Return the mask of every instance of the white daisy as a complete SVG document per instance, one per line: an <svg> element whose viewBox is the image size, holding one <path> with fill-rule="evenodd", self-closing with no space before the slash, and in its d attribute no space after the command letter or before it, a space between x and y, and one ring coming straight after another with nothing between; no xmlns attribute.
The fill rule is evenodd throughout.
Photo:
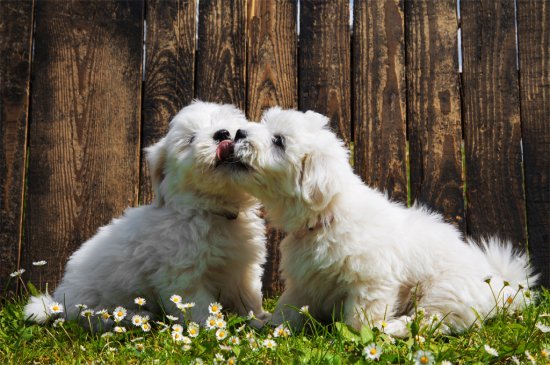
<svg viewBox="0 0 550 365"><path fill-rule="evenodd" d="M179 318L175 316L170 315L166 315L166 318L171 321L175 321L179 320Z"/></svg>
<svg viewBox="0 0 550 365"><path fill-rule="evenodd" d="M59 318L55 320L52 325L54 328L60 326L62 326L64 324L65 320L64 318Z"/></svg>
<svg viewBox="0 0 550 365"><path fill-rule="evenodd" d="M203 365L204 363L204 362L201 358L197 358L192 361L191 361L190 365Z"/></svg>
<svg viewBox="0 0 550 365"><path fill-rule="evenodd" d="M232 356L234 357L230 357L227 361L227 365L235 365L237 364L237 360L236 357Z"/></svg>
<svg viewBox="0 0 550 365"><path fill-rule="evenodd" d="M441 363L441 365L453 365L452 362L451 362L447 360L443 360Z"/></svg>
<svg viewBox="0 0 550 365"><path fill-rule="evenodd" d="M176 304L181 303L182 301L182 297L176 294L175 294L170 297L170 301L171 301Z"/></svg>
<svg viewBox="0 0 550 365"><path fill-rule="evenodd" d="M144 344L142 343L136 343L135 346L136 350L140 352L144 350Z"/></svg>
<svg viewBox="0 0 550 365"><path fill-rule="evenodd" d="M189 345L193 342L192 341L188 336L183 336L181 341L185 344L188 345Z"/></svg>
<svg viewBox="0 0 550 365"><path fill-rule="evenodd" d="M271 339L265 339L262 343L262 345L266 348L271 349L275 349L277 346L276 342Z"/></svg>
<svg viewBox="0 0 550 365"><path fill-rule="evenodd" d="M250 311L249 312L247 316L247 319L250 320L256 319L256 318L253 311L252 310Z"/></svg>
<svg viewBox="0 0 550 365"><path fill-rule="evenodd" d="M221 319L217 319L216 322L216 327L221 329L222 328L226 328L227 324L225 320Z"/></svg>
<svg viewBox="0 0 550 365"><path fill-rule="evenodd" d="M175 325L172 325L172 330L175 332L180 332L178 333L182 334L184 329L182 325L177 324L173 324Z"/></svg>
<svg viewBox="0 0 550 365"><path fill-rule="evenodd" d="M85 304L76 304L75 307L81 310L87 309L89 307Z"/></svg>
<svg viewBox="0 0 550 365"><path fill-rule="evenodd" d="M106 332L102 334L101 335L102 338L108 338L114 336L114 333L109 331L107 332Z"/></svg>
<svg viewBox="0 0 550 365"><path fill-rule="evenodd" d="M216 332L216 338L219 342L227 337L227 331L223 328L219 328Z"/></svg>
<svg viewBox="0 0 550 365"><path fill-rule="evenodd" d="M214 358L214 363L217 364L219 362L224 362L225 360L224 356L220 353L217 353Z"/></svg>
<svg viewBox="0 0 550 365"><path fill-rule="evenodd" d="M116 321L114 322L119 322L124 319L127 313L126 309L123 307L120 306L116 308L115 309L112 314L113 314L113 319Z"/></svg>
<svg viewBox="0 0 550 365"><path fill-rule="evenodd" d="M541 351L541 356L546 359L548 359L550 356L550 351L548 349L544 348Z"/></svg>
<svg viewBox="0 0 550 365"><path fill-rule="evenodd" d="M246 326L246 324L244 324L242 325L236 329L236 332L239 333L243 331Z"/></svg>
<svg viewBox="0 0 550 365"><path fill-rule="evenodd" d="M182 341L184 336L183 336L181 332L176 331L172 331L171 335L173 339L173 340L178 342Z"/></svg>
<svg viewBox="0 0 550 365"><path fill-rule="evenodd" d="M190 302L188 303L183 303L180 309L187 310L185 309L189 309L195 307L195 303L194 302Z"/></svg>
<svg viewBox="0 0 550 365"><path fill-rule="evenodd" d="M94 311L91 309L86 309L82 311L81 312L81 316L88 318L94 315Z"/></svg>
<svg viewBox="0 0 550 365"><path fill-rule="evenodd" d="M197 337L199 335L200 329L199 325L198 324L194 322L190 322L187 327L187 331L189 336L193 338Z"/></svg>
<svg viewBox="0 0 550 365"><path fill-rule="evenodd" d="M140 306L142 306L146 304L146 299L145 299L141 297L138 297L134 299L134 303Z"/></svg>
<svg viewBox="0 0 550 365"><path fill-rule="evenodd" d="M43 260L39 261L37 261L32 263L34 267L35 266L43 266L47 264L47 261Z"/></svg>
<svg viewBox="0 0 550 365"><path fill-rule="evenodd" d="M206 328L210 330L217 328L216 325L218 319L214 316L210 316L206 319L205 326Z"/></svg>
<svg viewBox="0 0 550 365"><path fill-rule="evenodd" d="M380 346L376 345L377 344L373 342L365 347L362 352L363 356L367 359L373 360L377 360L379 359L381 354L382 354L382 350Z"/></svg>
<svg viewBox="0 0 550 365"><path fill-rule="evenodd" d="M182 350L184 351L188 351L191 350L192 347L190 346L192 345L186 344L182 346Z"/></svg>
<svg viewBox="0 0 550 365"><path fill-rule="evenodd" d="M283 324L280 325L274 329L273 335L275 338L280 337L286 337L291 335L290 330Z"/></svg>
<svg viewBox="0 0 550 365"><path fill-rule="evenodd" d="M516 357L518 356L512 356L510 359L514 364L519 365L521 364L518 358Z"/></svg>
<svg viewBox="0 0 550 365"><path fill-rule="evenodd" d="M413 358L415 362L413 363L416 365L430 365L434 364L435 359L431 352L427 351L420 350L415 353Z"/></svg>
<svg viewBox="0 0 550 365"><path fill-rule="evenodd" d="M240 344L240 340L239 337L235 336L231 336L228 340L230 344L235 346Z"/></svg>
<svg viewBox="0 0 550 365"><path fill-rule="evenodd" d="M61 304L57 302L53 302L49 307L49 312L53 314L62 313L64 309L62 304Z"/></svg>
<svg viewBox="0 0 550 365"><path fill-rule="evenodd" d="M498 355L498 354L497 350L486 344L484 346L485 352L486 352L491 355L497 357Z"/></svg>
<svg viewBox="0 0 550 365"><path fill-rule="evenodd" d="M143 324L143 320L141 316L139 315L133 315L131 319L133 325L137 327L139 327Z"/></svg>
<svg viewBox="0 0 550 365"><path fill-rule="evenodd" d="M208 308L209 312L210 313L214 315L220 312L223 307L217 302L213 302L215 303L211 303Z"/></svg>
<svg viewBox="0 0 550 365"><path fill-rule="evenodd" d="M18 277L22 275L26 270L24 269L18 269L20 270L16 270L16 271L11 273L10 276L13 277Z"/></svg>
<svg viewBox="0 0 550 365"><path fill-rule="evenodd" d="M114 332L119 333L125 333L127 331L125 327L119 326L115 326L114 328Z"/></svg>
<svg viewBox="0 0 550 365"><path fill-rule="evenodd" d="M309 313L309 306L307 305L305 305L301 307L300 310L301 313Z"/></svg>
<svg viewBox="0 0 550 365"><path fill-rule="evenodd" d="M148 323L146 322L141 325L141 329L145 332L149 332L151 329L151 325Z"/></svg>
<svg viewBox="0 0 550 365"><path fill-rule="evenodd" d="M110 317L110 315L106 309L103 309L98 311L94 314L99 317L104 321L107 321Z"/></svg>
<svg viewBox="0 0 550 365"><path fill-rule="evenodd" d="M534 365L538 364L537 363L535 358L531 355L529 351L525 351L526 358Z"/></svg>

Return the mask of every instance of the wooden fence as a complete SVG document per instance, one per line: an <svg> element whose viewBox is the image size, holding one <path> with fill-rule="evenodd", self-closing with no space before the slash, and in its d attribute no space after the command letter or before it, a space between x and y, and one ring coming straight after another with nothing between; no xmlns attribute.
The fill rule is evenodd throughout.
<svg viewBox="0 0 550 365"><path fill-rule="evenodd" d="M355 171L369 184L386 190L395 200L421 202L441 212L464 232L475 237L497 233L523 248L528 247L533 263L542 274L546 285L550 285L549 195L550 145L550 2L542 0L462 0L458 12L456 0L338 0L326 1L260 0L8 1L0 0L0 286L5 286L12 271L25 267L24 281L58 283L68 256L112 218L120 215L125 207L150 202L152 194L142 148L161 138L173 113L195 98L236 104L255 120L267 106L275 105L320 111L330 116L333 127L353 150ZM281 289L277 277L277 232L270 231L270 256L264 281L266 291ZM461 42L463 72L459 73L459 38ZM47 259L48 265L37 269L31 263Z"/></svg>

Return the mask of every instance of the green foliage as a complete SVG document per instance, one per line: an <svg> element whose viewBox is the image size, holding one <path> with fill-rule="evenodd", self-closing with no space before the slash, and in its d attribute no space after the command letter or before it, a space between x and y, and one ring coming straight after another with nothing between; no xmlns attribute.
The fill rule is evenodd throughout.
<svg viewBox="0 0 550 365"><path fill-rule="evenodd" d="M127 364L152 363L188 364L199 358L206 363L216 363L216 355L224 357L217 362L226 364L231 357L236 363L257 364L364 364L374 362L412 364L422 357L426 362L440 364L443 360L456 364L513 364L515 358L522 364L547 364L550 341L547 331L550 324L550 292L543 290L535 304L529 306L521 312L514 312L495 306L496 316L486 321L481 317L482 324L459 335L442 334L440 321L426 318L419 309L409 324L409 330L416 335L403 339L392 338L379 329L365 325L358 332L341 322L324 325L314 320L308 313L304 313L306 325L297 333L276 333L273 328L265 328L259 331L245 325L248 319L225 313L227 337L221 341L216 338L216 330L208 330L201 326L198 336L190 339L188 346L182 341L175 341L172 336L172 329L163 324L151 322L153 329L145 333L141 328L127 325L128 332L104 335L89 332L75 323L67 322L54 327L51 323L43 326L25 322L21 311L27 297L5 298L0 313L0 364L54 363L58 364L91 363ZM366 346L376 347L376 359L371 359L363 352ZM273 310L275 299L265 301L266 308ZM239 343L230 343L231 336L239 337ZM173 324L168 319L164 319L167 325ZM273 348L267 348L268 344L275 344ZM498 355L492 356L492 348Z"/></svg>

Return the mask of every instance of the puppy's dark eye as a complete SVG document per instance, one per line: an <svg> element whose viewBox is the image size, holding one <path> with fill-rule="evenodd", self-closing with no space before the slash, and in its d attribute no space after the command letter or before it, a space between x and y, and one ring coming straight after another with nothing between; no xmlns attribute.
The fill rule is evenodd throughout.
<svg viewBox="0 0 550 365"><path fill-rule="evenodd" d="M195 135L191 135L188 140L188 144L189 144L193 143L195 139Z"/></svg>
<svg viewBox="0 0 550 365"><path fill-rule="evenodd" d="M284 149L285 147L285 140L283 136L279 135L275 135L272 140L274 145L278 146L280 148Z"/></svg>

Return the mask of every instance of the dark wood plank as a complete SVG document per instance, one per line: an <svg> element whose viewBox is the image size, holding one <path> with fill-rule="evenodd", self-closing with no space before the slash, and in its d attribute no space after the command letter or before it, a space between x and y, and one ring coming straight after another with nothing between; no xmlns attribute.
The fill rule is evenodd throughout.
<svg viewBox="0 0 550 365"><path fill-rule="evenodd" d="M33 1L7 2L3 0L0 4L0 294L4 291L10 273L19 268L20 259L24 183L27 137L30 73L33 20ZM10 285L10 290L15 287Z"/></svg>
<svg viewBox="0 0 550 365"><path fill-rule="evenodd" d="M196 4L195 0L181 0L173 1L151 0L146 2L146 18L147 24L144 89L143 96L143 114L141 148L146 147L158 141L167 131L169 122L178 110L192 101L194 94L195 42L196 23L195 10ZM141 157L140 196L140 203L150 203L153 196L147 162L143 153Z"/></svg>
<svg viewBox="0 0 550 365"><path fill-rule="evenodd" d="M518 77L516 61L514 0L493 1L489 0L461 2L463 53L463 114L466 164L467 198L467 224L468 232L476 237L493 234L512 240L515 245L524 246L526 242L525 225L525 204L522 186L522 180Z"/></svg>
<svg viewBox="0 0 550 365"><path fill-rule="evenodd" d="M521 115L524 168L528 231L528 241L530 256L534 265L542 275L542 284L550 289L550 124L549 120L550 108L550 3L546 1L535 1L519 0L517 4L520 71Z"/></svg>
<svg viewBox="0 0 550 365"><path fill-rule="evenodd" d="M126 206L137 204L139 183L139 154L141 75L143 12L143 2L85 2L77 1L55 2L39 1L36 5L36 44L32 75L31 116L29 147L28 188L25 223L25 239L23 249L24 266L29 270L32 282L38 283L40 277L49 282L51 288L59 280L68 256L103 225L122 213ZM41 259L47 260L49 264L41 269L41 276L29 263Z"/></svg>
<svg viewBox="0 0 550 365"><path fill-rule="evenodd" d="M448 221L452 222L464 231L465 225L461 154L462 136L457 47L457 39L458 23L455 0L422 1L409 1L405 3L407 63L407 119L409 135L410 156L411 200L422 204L442 213Z"/></svg>
<svg viewBox="0 0 550 365"><path fill-rule="evenodd" d="M245 78L246 60L246 11L245 0L226 1L222 0L205 0L199 2L199 38L197 50L196 95L199 99L215 102L231 103L244 110L246 101L246 82Z"/></svg>
<svg viewBox="0 0 550 365"><path fill-rule="evenodd" d="M360 0L354 3L353 62L354 148L354 167L356 172L368 184L388 193L389 197L407 203L406 150L406 126L405 119L406 105L404 43L404 15L403 2L399 0L379 1Z"/></svg>
<svg viewBox="0 0 550 365"><path fill-rule="evenodd" d="M299 69L299 109L304 110L313 110L326 115L330 118L332 127L348 145L351 140L352 128L351 122L350 89L350 38L349 15L349 0L326 1L322 0L301 0L300 4Z"/></svg>
<svg viewBox="0 0 550 365"><path fill-rule="evenodd" d="M251 0L248 4L248 28L247 35L248 43L247 76L247 116L252 120L259 120L263 111L271 106L278 105L285 108L297 108L296 21L296 3L292 0L271 1ZM283 284L279 279L279 255L278 246L283 237L283 233L272 229L268 229L268 241L267 246L268 254L267 261L264 267L263 288L267 295L274 295L283 291Z"/></svg>

